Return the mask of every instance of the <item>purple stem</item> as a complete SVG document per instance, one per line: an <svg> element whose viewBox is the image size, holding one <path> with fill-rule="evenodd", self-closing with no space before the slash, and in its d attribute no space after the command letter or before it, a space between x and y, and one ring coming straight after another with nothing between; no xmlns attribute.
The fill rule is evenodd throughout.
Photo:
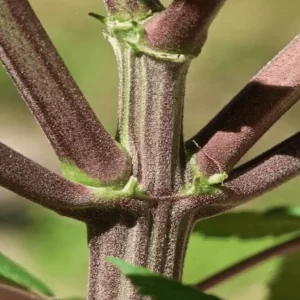
<svg viewBox="0 0 300 300"><path fill-rule="evenodd" d="M130 172L127 156L101 125L74 81L35 14L27 0L0 0L0 58L26 102L47 136L61 161L74 164L89 176L105 183L122 178Z"/></svg>
<svg viewBox="0 0 300 300"><path fill-rule="evenodd" d="M164 11L154 16L146 23L145 28L147 33L146 37L147 43L153 47L161 49L197 55L200 51L206 39L209 26L220 9L226 0L174 0L172 4Z"/></svg>
<svg viewBox="0 0 300 300"><path fill-rule="evenodd" d="M94 197L85 187L68 181L56 174L44 168L5 145L0 142L0 185L8 189L21 196L41 205L54 210L60 213L64 213L66 210L73 209L83 208L92 204Z"/></svg>
<svg viewBox="0 0 300 300"><path fill-rule="evenodd" d="M21 289L21 288L8 285L0 283L0 299L11 300L47 300L47 298L43 296Z"/></svg>
<svg viewBox="0 0 300 300"><path fill-rule="evenodd" d="M111 15L124 15L128 18L131 18L132 16L139 15L146 15L150 11L155 12L159 11L163 9L163 7L159 0L142 0L144 1L136 0L104 0L107 10Z"/></svg>
<svg viewBox="0 0 300 300"><path fill-rule="evenodd" d="M298 36L284 49L260 72L249 83L213 120L196 135L186 143L186 147L194 153L198 151L197 155L201 170L208 174L212 174L218 172L218 167L208 156L212 157L216 159L223 170L230 170L240 159L271 126L288 110L300 99L300 36ZM200 151L194 146L193 140L197 142L202 148Z"/></svg>
<svg viewBox="0 0 300 300"><path fill-rule="evenodd" d="M261 195L277 187L300 174L300 131L293 136L276 146L254 159L236 169L230 174L229 178L220 188L220 192L204 195L192 196L177 203L185 207L187 211L197 209L198 211L195 220L208 217L219 214Z"/></svg>

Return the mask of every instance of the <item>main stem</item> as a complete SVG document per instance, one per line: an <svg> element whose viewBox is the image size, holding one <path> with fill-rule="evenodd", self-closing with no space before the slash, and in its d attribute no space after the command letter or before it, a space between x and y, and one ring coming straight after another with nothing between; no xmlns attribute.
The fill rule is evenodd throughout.
<svg viewBox="0 0 300 300"><path fill-rule="evenodd" d="M192 216L181 214L171 197L182 188L184 183L184 175L185 155L183 143L183 104L185 89L185 81L190 61L176 59L177 55L170 55L171 59L163 59L159 56L138 53L127 44L112 38L111 42L117 58L120 79L119 90L119 113L117 138L122 146L130 154L132 161L132 176L138 180L140 190L153 199L144 201L146 207L139 213L133 213L121 211L106 212L96 218L101 221L88 224L90 259L89 300L119 300L143 299L115 267L105 262L105 256L115 256L135 264L146 267L153 271L178 280L181 279L183 264L189 234L192 228L193 222ZM140 201L132 199L129 201Z"/></svg>
<svg viewBox="0 0 300 300"><path fill-rule="evenodd" d="M128 262L146 267L157 273L180 280L182 273L183 261L186 249L189 234L193 224L192 217L179 217L179 215L173 208L173 204L169 201L159 203L156 207L139 215L136 215L126 212L117 211L109 213L106 212L99 216L99 222L95 222L88 225L88 233L90 257L89 278L89 289L88 300L140 300L144 298L138 294L136 290L115 267L105 261L105 256L112 256L121 258Z"/></svg>
<svg viewBox="0 0 300 300"><path fill-rule="evenodd" d="M185 161L182 130L183 108L186 76L190 61L182 62L167 61L143 54L139 56L129 47L123 44L115 43L114 48L117 59L120 77L119 92L119 115L118 138L120 142L127 150L132 158L133 176L137 178L144 191L155 197L172 195L182 187Z"/></svg>

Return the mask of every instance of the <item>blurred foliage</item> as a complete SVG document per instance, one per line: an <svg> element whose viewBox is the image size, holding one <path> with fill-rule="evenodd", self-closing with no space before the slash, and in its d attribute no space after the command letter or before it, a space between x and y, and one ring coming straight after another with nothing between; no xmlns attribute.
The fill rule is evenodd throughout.
<svg viewBox="0 0 300 300"><path fill-rule="evenodd" d="M229 0L213 24L206 44L200 56L192 65L188 78L185 113L185 134L187 138L197 131L241 89L252 76L298 33L300 26L299 10L300 4L299 0L251 0ZM86 290L88 260L85 229L82 224L56 215L32 204L28 204L2 189L0 193L0 250L12 254L28 269L45 281L61 296L84 295ZM111 48L103 38L101 24L87 16L88 11L105 14L101 0L30 0L35 10L74 77L103 124L111 134L115 133L117 114L117 68ZM45 138L4 71L0 68L0 140L38 162L58 172L58 163ZM297 299L297 294L289 295L286 290L296 291L297 273L300 268L299 253L282 259L276 258L210 291L225 299L288 300ZM233 235L227 239L193 233L190 240L185 267L184 282L194 283L241 259L283 240L286 236L274 237L268 236L257 239L241 240ZM299 129L300 105L296 105L252 148L243 160L246 160L284 139ZM269 194L243 206L242 210L260 211L281 205L299 205L299 179L296 179ZM5 215L6 220L1 221Z"/></svg>
<svg viewBox="0 0 300 300"><path fill-rule="evenodd" d="M280 270L269 284L270 292L270 296L269 294L268 300L279 300L283 299L294 300L299 300L299 289L300 267L299 269L300 263L300 251L287 255L283 260L281 264Z"/></svg>
<svg viewBox="0 0 300 300"><path fill-rule="evenodd" d="M49 287L33 275L29 273L22 267L2 253L0 251L0 284L3 284L12 286L16 286L24 290L37 292L43 295L53 297L54 294Z"/></svg>
<svg viewBox="0 0 300 300"><path fill-rule="evenodd" d="M268 236L280 236L288 233L292 233L300 230L300 207L284 207L275 207L264 212L251 211L231 212L198 222L193 229L194 234L198 233L210 237L237 237L243 239L260 238Z"/></svg>

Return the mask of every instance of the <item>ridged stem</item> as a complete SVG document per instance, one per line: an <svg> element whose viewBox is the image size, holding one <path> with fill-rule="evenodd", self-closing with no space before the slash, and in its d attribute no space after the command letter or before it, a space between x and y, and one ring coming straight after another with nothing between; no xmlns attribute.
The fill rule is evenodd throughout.
<svg viewBox="0 0 300 300"><path fill-rule="evenodd" d="M201 170L209 175L218 172L220 167L224 170L230 171L234 166L243 156L262 136L270 127L294 105L300 100L300 35L299 35L288 45L263 68L208 124L198 133L187 142L186 146L188 150L196 154ZM218 166L208 157L217 158ZM202 148L196 147L194 141Z"/></svg>
<svg viewBox="0 0 300 300"><path fill-rule="evenodd" d="M186 249L189 234L192 228L193 223L191 217L179 217L179 214L174 210L171 202L167 201L160 204L154 209L137 216L127 212L116 212L106 213L100 218L102 222L91 223L88 227L89 246L90 254L89 294L88 300L138 300L143 299L125 277L113 266L105 261L105 256L113 256L121 258L128 262L138 265L146 267L157 273L180 280L181 276L184 256Z"/></svg>
<svg viewBox="0 0 300 300"><path fill-rule="evenodd" d="M28 0L0 0L0 59L9 74L52 145L62 165L64 176L84 184L92 181L94 186L109 184L116 181L126 181L130 174L130 163L127 156L107 132L98 120L69 72L34 12ZM80 176L73 176L79 172Z"/></svg>
<svg viewBox="0 0 300 300"><path fill-rule="evenodd" d="M69 215L71 210L75 210L90 206L96 201L94 196L89 190L89 189L81 185L73 183L46 169L5 145L0 142L0 186L10 190L19 195L43 206L65 215Z"/></svg>
<svg viewBox="0 0 300 300"><path fill-rule="evenodd" d="M185 90L185 82L189 61L182 62L168 61L145 55L138 55L129 47L115 42L113 46L117 59L120 77L119 91L119 115L118 138L131 155L133 167L133 174L138 180L146 192L153 196L165 196L173 194L180 189L182 182L183 167L185 163L184 157L182 131L183 105Z"/></svg>

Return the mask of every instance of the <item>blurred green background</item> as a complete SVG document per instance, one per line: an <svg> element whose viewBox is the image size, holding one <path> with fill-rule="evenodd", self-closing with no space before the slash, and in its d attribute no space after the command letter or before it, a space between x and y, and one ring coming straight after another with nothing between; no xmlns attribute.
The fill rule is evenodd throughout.
<svg viewBox="0 0 300 300"><path fill-rule="evenodd" d="M200 56L192 65L188 78L185 111L185 134L187 139L204 125L217 112L245 85L248 80L300 31L300 0L229 0L211 27L208 40ZM80 223L60 217L24 200L1 188L0 193L0 250L46 281L61 296L84 295L87 287L87 252L85 227ZM101 0L31 0L30 2L74 77L103 124L111 134L115 134L117 113L117 73L115 60L110 47L102 36L100 23L89 17L87 13L91 11L104 14L104 9ZM0 67L0 141L8 145L52 170L59 172L58 163L53 151L5 72ZM300 252L281 258L274 259L210 291L229 300L241 299L272 300L300 300L297 293L300 274ZM192 235L185 265L184 280L189 283L194 283L242 258L273 244L277 243L286 237L276 238L270 237L253 240L240 240L234 237L225 240L218 238L206 238L200 235ZM300 105L296 105L250 150L244 161L254 156L299 130ZM238 209L245 210L253 209L258 210L279 205L296 204L300 202L299 177L270 193Z"/></svg>

